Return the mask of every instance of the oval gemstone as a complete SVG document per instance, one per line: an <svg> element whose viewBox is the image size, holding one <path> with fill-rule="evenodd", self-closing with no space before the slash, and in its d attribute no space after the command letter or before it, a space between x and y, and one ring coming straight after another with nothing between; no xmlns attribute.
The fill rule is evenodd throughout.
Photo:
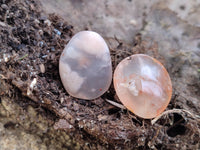
<svg viewBox="0 0 200 150"><path fill-rule="evenodd" d="M102 37L98 33L91 31L81 31L73 36L72 38L66 46L64 50L61 55L59 63L59 71L62 82L67 92L72 96L78 98L91 100L100 96L107 91L111 83L112 77L112 70L111 59L109 49L106 43Z"/></svg>
<svg viewBox="0 0 200 150"><path fill-rule="evenodd" d="M160 62L153 58L149 56L142 54L137 54L126 58L119 63L114 72L114 87L118 96L120 100L126 108L138 116L144 118L148 119L153 118L157 116L165 110L170 101L172 93L172 87L171 80L168 73L164 67Z"/></svg>

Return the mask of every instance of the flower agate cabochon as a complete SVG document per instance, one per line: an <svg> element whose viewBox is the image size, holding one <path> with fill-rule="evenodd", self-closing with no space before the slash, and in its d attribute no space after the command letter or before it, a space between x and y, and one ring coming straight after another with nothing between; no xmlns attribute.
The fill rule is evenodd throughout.
<svg viewBox="0 0 200 150"><path fill-rule="evenodd" d="M126 108L137 115L137 116L148 119L153 118L157 116L165 110L170 101L172 93L172 87L171 80L168 73L164 67L160 62L153 58L149 56L142 54L137 54L126 58L120 62L115 70L114 75L114 86L117 94L120 100Z"/></svg>
<svg viewBox="0 0 200 150"><path fill-rule="evenodd" d="M91 31L81 31L73 36L72 38L66 46L64 50L61 55L59 63L59 71L62 82L65 88L70 95L77 98L86 99L90 100L96 98L100 96L107 91L111 83L112 79L112 69L110 53L107 45L102 37L98 33Z"/></svg>

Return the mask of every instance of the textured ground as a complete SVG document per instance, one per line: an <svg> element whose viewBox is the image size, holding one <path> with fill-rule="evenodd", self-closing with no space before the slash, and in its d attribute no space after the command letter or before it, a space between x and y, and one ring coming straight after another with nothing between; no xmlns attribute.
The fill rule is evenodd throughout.
<svg viewBox="0 0 200 150"><path fill-rule="evenodd" d="M63 1L43 0L41 9L47 13L42 13L38 7L37 2L32 1L18 0L13 1L7 0L2 0L0 4L0 104L0 149L4 150L17 149L114 149L200 149L200 124L199 120L200 98L200 15L199 9L200 1L190 0L182 2L181 0L167 1L151 1L150 3L145 1L121 1L117 0L89 1L75 0ZM105 99L109 99L117 101L116 95L112 87L100 98L90 102L82 100L78 100L71 97L66 93L61 84L57 69L59 56L64 46L74 33L85 29L90 29L99 32L106 40L110 49L114 68L121 59L135 53L144 53L153 56L162 62L168 70L173 82L173 96L167 110L174 109L185 110L190 113L185 113L181 111L168 114L160 119L152 126L150 120L144 120L135 116L128 111L119 109L106 102ZM36 79L36 83L33 88L29 85ZM46 15L53 12L57 15ZM64 17L61 20L59 16Z"/></svg>

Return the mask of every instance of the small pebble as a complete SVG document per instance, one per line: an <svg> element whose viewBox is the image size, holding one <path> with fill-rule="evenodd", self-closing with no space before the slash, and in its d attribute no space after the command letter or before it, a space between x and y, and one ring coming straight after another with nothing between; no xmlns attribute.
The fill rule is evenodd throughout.
<svg viewBox="0 0 200 150"><path fill-rule="evenodd" d="M41 64L39 65L41 73L45 73L45 68L44 64Z"/></svg>
<svg viewBox="0 0 200 150"><path fill-rule="evenodd" d="M1 6L2 8L7 10L8 8L9 7L5 4L2 4Z"/></svg>
<svg viewBox="0 0 200 150"><path fill-rule="evenodd" d="M53 30L57 33L56 34L60 36L61 34L61 32L59 30L55 29Z"/></svg>

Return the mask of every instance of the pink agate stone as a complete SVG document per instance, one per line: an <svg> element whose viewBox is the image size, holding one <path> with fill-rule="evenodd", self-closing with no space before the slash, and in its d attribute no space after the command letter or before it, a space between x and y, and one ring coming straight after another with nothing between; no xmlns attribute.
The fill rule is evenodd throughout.
<svg viewBox="0 0 200 150"><path fill-rule="evenodd" d="M137 116L148 119L153 118L157 116L166 109L170 101L172 93L172 84L168 73L164 67L160 62L153 58L149 56L142 54L137 54L126 58L119 63L115 70L114 75L114 86L117 94L120 100L126 108L137 115Z"/></svg>
<svg viewBox="0 0 200 150"><path fill-rule="evenodd" d="M81 31L73 36L72 38L66 46L64 50L61 55L59 63L59 70L61 79L65 89L72 96L77 98L86 99L91 100L89 99L94 99L100 96L105 93L108 89L111 83L112 77L112 69L110 53L107 45L102 37L98 33L91 31Z"/></svg>

